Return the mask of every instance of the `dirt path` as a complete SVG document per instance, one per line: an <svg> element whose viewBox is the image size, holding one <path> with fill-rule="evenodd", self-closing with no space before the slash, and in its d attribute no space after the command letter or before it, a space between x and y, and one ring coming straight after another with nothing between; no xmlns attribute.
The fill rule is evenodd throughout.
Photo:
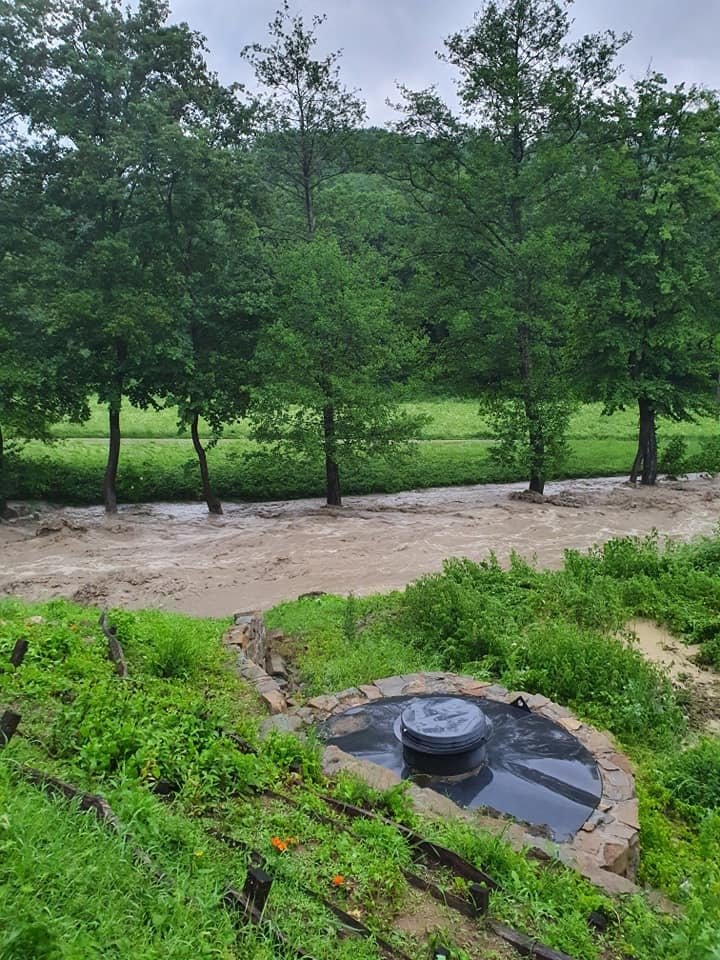
<svg viewBox="0 0 720 960"><path fill-rule="evenodd" d="M423 574L439 569L444 558L454 555L482 559L493 549L504 560L513 549L549 567L560 565L565 548L584 548L617 535L645 533L655 528L663 535L685 538L711 531L720 518L720 481L696 478L678 483L664 483L653 489L636 489L617 479L566 482L549 485L547 491L557 502L535 504L511 498L523 485L489 485L348 498L343 510L327 509L317 500L227 505L225 517L211 519L198 504L155 504L123 508L115 518L106 519L99 507L43 511L40 519L0 524L0 594L16 594L32 600L62 595L89 602L136 607L160 607L202 615L227 615L235 611L265 607L310 591L365 593L399 587Z"/></svg>
<svg viewBox="0 0 720 960"><path fill-rule="evenodd" d="M646 658L657 664L676 687L684 690L686 697L685 711L688 715L692 726L697 730L720 735L720 673L704 669L694 662L702 647L685 644L662 627L650 621L639 619L629 623L626 628L635 635L639 649Z"/></svg>

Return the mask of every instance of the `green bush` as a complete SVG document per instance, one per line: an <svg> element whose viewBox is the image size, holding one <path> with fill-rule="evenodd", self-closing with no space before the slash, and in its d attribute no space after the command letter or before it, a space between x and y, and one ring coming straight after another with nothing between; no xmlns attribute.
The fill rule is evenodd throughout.
<svg viewBox="0 0 720 960"><path fill-rule="evenodd" d="M698 744L672 756L663 766L663 782L674 802L694 808L699 808L702 812L720 810L720 739L703 738Z"/></svg>
<svg viewBox="0 0 720 960"><path fill-rule="evenodd" d="M704 436L700 441L699 469L715 473L720 472L720 436L716 435Z"/></svg>
<svg viewBox="0 0 720 960"><path fill-rule="evenodd" d="M685 474L688 468L688 445L686 440L680 436L675 436L670 438L661 450L658 462L658 468L660 472L673 476L680 476Z"/></svg>
<svg viewBox="0 0 720 960"><path fill-rule="evenodd" d="M629 643L586 627L584 620L600 626L593 596L589 596L590 615L581 616L582 596L566 576L538 572L515 558L507 572L493 559L479 565L466 560L447 561L442 574L426 577L407 588L402 597L400 619L414 642L427 652L438 652L443 668L468 670L494 677L509 687L539 693L570 706L583 715L609 727L623 739L665 738L682 726L682 718L669 681ZM615 545L623 555L629 546L621 541ZM611 620L621 619L619 608L611 616Z"/></svg>
<svg viewBox="0 0 720 960"><path fill-rule="evenodd" d="M218 660L218 648L208 641L217 633L217 625L210 621L201 621L185 616L157 611L144 611L137 613L114 610L109 613L110 622L117 627L119 638L124 647L144 663L145 668L155 676L163 678L188 678L197 676L212 663Z"/></svg>

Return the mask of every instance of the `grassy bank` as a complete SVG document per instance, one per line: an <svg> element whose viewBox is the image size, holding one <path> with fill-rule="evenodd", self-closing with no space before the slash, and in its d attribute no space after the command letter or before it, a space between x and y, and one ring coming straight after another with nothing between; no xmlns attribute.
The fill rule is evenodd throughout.
<svg viewBox="0 0 720 960"><path fill-rule="evenodd" d="M219 901L227 885L242 886L248 865L247 848L228 849L207 831L216 827L262 853L275 877L268 909L295 949L301 945L319 960L374 960L379 954L371 941L339 939L337 921L311 894L332 899L413 958L427 955L428 945L394 928L412 896L402 873L411 852L395 828L348 823L352 836L312 819L319 789L382 807L487 869L501 884L491 900L491 913L581 960L712 960L717 954L719 838L706 793L693 797L685 785L685 826L676 813L677 791L664 800L673 783L653 771L669 756L682 783L706 784L718 757L703 758L678 750L684 722L671 689L636 657L611 646L565 679L566 700L586 699L584 690L568 685L593 669L596 688L607 691L597 713L629 744L642 762L644 873L681 897L685 913L679 918L660 917L638 897L612 903L572 872L527 861L500 841L466 824L420 822L407 808L401 793L381 797L352 781L324 784L314 746L280 734L258 742L259 709L252 695L224 669L219 637L225 624L164 614L112 612L129 664L130 680L119 680L107 659L96 611L61 602L31 606L0 601L0 686L3 704L22 712L22 731L0 755L0 956L2 960L115 958L119 960L284 958L265 930L237 929ZM304 636L309 646L301 664L313 689L423 664L456 663L470 655L474 674L507 676L508 665L499 651L509 632L543 626L542 606L562 612L568 624L589 616L587 603L551 577L540 579L518 568L506 574L489 567L484 583L469 571L452 588L453 572L418 583L404 594L349 602L332 597L277 608L271 619ZM24 762L107 797L127 834L121 838L63 800L52 800L18 778L18 765ZM494 608L485 625L499 635L495 661L482 655L481 635L459 612ZM521 677L528 688L557 693L557 669L538 658L534 674ZM269 802L254 791L264 787L293 792L298 808ZM9 652L20 635L30 638L29 654L19 669L9 667ZM543 650L555 649L560 662L579 648L546 633ZM602 910L614 920L602 935L586 923L590 910ZM256 755L238 752L226 731L233 729L259 746ZM132 845L142 847L164 877L158 880L132 854ZM173 800L161 802L151 789L161 779L177 786ZM516 596L511 628L503 625L500 607ZM650 735L639 740L636 723L651 717ZM469 960L469 955L451 946L453 960ZM287 850L278 849L277 838L288 838ZM512 670L528 669L517 659ZM456 592L456 603L441 603Z"/></svg>
<svg viewBox="0 0 720 960"><path fill-rule="evenodd" d="M488 457L489 441L421 442L410 458L397 464L374 459L344 472L343 487L345 494L388 493L420 488L512 481L521 478L493 463ZM19 460L13 466L11 498L80 504L100 502L106 449L104 441L70 440L49 446L35 442L26 445ZM213 485L223 499L253 501L322 496L324 492L323 466L289 461L263 452L250 441L224 440L208 454ZM197 461L189 440L147 441L127 441L122 450L118 484L120 502L198 500L201 493ZM599 476L622 474L635 453L631 441L584 441L575 445L562 477Z"/></svg>
<svg viewBox="0 0 720 960"><path fill-rule="evenodd" d="M341 690L379 677L430 669L450 669L546 696L567 705L588 722L611 731L637 765L641 805L641 878L683 904L697 926L689 944L677 943L668 957L717 957L720 938L720 738L699 734L697 724L720 713L720 701L673 688L664 673L645 660L630 638L618 638L627 622L636 617L652 618L686 640L701 644L701 661L720 669L720 538L708 538L662 550L655 539L612 541L588 554L569 553L563 571L539 571L517 559L507 571L492 562L449 561L443 573L423 578L400 593L366 598L323 597L279 605L268 617L269 624L299 638L299 665L309 691Z"/></svg>
<svg viewBox="0 0 720 960"><path fill-rule="evenodd" d="M475 402L447 400L408 404L431 419L410 456L398 464L374 459L343 470L343 487L346 494L380 493L432 487L514 481L526 478L492 461L489 425L479 415ZM96 407L85 425L60 424L55 429L59 441L49 444L35 442L24 445L18 456L10 459L6 488L11 498L83 504L99 502L106 455L104 411ZM118 483L119 499L125 502L199 499L201 493L196 459L189 439L177 436L174 410L144 411L126 407L123 414L123 430L126 440L122 448ZM247 424L241 423L228 428L226 437L208 453L212 481L222 499L253 501L321 496L325 490L322 463L299 463L262 450L247 437ZM634 415L629 411L605 418L597 405L585 407L574 417L570 433L570 455L555 479L626 474L636 452ZM717 421L707 419L694 424L664 424L661 429L661 446L675 436L687 441L687 470L720 470L720 448Z"/></svg>
<svg viewBox="0 0 720 960"><path fill-rule="evenodd" d="M390 493L413 489L472 484L510 482L525 478L491 461L488 440L444 442L421 441L408 459L396 463L374 459L343 471L344 494ZM81 504L101 503L101 485L106 457L105 441L75 439L48 445L35 442L25 445L20 456L11 461L7 489L10 498ZM322 464L297 463L263 451L249 440L223 440L208 455L213 484L222 499L256 501L322 496L325 492ZM120 502L199 500L201 495L198 466L189 440L137 440L124 443L117 485ZM635 453L635 443L626 439L585 439L572 441L566 466L553 479L621 475L626 473ZM691 440L687 470L718 470L720 463L702 454L701 440Z"/></svg>

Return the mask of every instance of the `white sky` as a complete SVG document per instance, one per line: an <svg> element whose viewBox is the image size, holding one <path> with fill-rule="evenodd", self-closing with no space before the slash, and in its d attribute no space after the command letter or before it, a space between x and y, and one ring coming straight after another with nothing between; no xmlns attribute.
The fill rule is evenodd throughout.
<svg viewBox="0 0 720 960"><path fill-rule="evenodd" d="M445 97L451 98L453 87L450 68L434 56L448 34L469 25L482 0L294 0L292 12L301 12L308 22L313 13L327 12L328 18L320 33L321 53L343 48L342 75L347 86L360 88L367 102L370 121L380 125L393 115L385 105L386 97L395 98L394 84L397 80L416 90L435 83ZM687 81L720 88L720 58L717 53L720 34L720 0L576 0L571 12L576 21L574 31L577 35L607 29L634 34L622 57L627 69L626 79L640 78L649 68L665 73L672 82ZM207 37L210 63L224 82L238 81L252 85L252 77L238 55L244 44L266 40L267 25L279 4L273 0L172 0L173 19L184 20Z"/></svg>

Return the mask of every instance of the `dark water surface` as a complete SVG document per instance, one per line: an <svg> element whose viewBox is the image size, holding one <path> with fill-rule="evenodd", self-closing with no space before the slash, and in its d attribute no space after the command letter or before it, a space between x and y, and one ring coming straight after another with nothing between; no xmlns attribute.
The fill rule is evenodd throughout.
<svg viewBox="0 0 720 960"><path fill-rule="evenodd" d="M565 729L543 717L506 704L475 698L467 698L480 707L490 722L490 733L487 743L487 764L476 773L462 777L446 779L414 775L404 763L402 745L396 733L396 722L403 710L422 697L398 697L379 700L346 711L331 718L319 728L323 739L352 755L386 767L404 779L410 778L443 794L460 806L471 808L484 806L531 824L547 828L554 840L563 841L573 836L599 803L602 787L599 771L591 754Z"/></svg>

